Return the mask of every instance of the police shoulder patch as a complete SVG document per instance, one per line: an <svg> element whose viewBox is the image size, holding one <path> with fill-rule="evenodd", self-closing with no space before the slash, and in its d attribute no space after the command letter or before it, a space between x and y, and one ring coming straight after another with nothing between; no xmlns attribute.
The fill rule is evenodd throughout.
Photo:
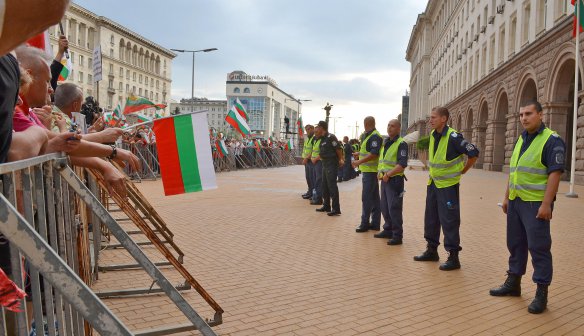
<svg viewBox="0 0 584 336"><path fill-rule="evenodd" d="M335 148L338 144L337 141L333 141L332 144Z"/></svg>
<svg viewBox="0 0 584 336"><path fill-rule="evenodd" d="M561 137L558 135L560 134L555 133L554 133L551 135L557 138Z"/></svg>
<svg viewBox="0 0 584 336"><path fill-rule="evenodd" d="M371 146L373 147L377 147L378 145L378 141L374 140L373 142L372 140Z"/></svg>
<svg viewBox="0 0 584 336"><path fill-rule="evenodd" d="M452 131L451 136L454 138L458 137L458 133L457 132L453 132Z"/></svg>

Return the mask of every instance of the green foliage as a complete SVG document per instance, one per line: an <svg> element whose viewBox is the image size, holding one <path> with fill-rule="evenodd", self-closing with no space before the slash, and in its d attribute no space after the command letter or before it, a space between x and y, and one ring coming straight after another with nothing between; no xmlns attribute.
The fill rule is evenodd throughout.
<svg viewBox="0 0 584 336"><path fill-rule="evenodd" d="M419 150L428 150L429 148L430 138L429 136L425 136L420 138L416 144L416 148Z"/></svg>

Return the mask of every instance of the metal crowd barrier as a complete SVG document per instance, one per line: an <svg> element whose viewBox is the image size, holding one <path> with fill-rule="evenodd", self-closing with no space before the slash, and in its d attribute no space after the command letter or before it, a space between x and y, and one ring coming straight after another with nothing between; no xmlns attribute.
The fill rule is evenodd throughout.
<svg viewBox="0 0 584 336"><path fill-rule="evenodd" d="M233 148L229 148L229 153L222 158L217 155L214 156L214 163L216 172L225 171L231 171L240 169L261 168L270 168L290 166L296 164L296 158L295 160L296 151L284 150L280 148L262 148L258 151L255 147Z"/></svg>
<svg viewBox="0 0 584 336"><path fill-rule="evenodd" d="M144 144L140 142L130 144L123 142L121 148L122 148L130 151L140 159L141 163L141 170L137 171L128 166L123 170L131 179L141 181L139 180L145 179L156 180L159 175L160 177L160 169L156 144Z"/></svg>
<svg viewBox="0 0 584 336"><path fill-rule="evenodd" d="M0 313L0 335L10 335L29 336L34 323L36 335L91 335L93 328L103 335L131 335L131 333L103 303L86 284L92 279L81 279L88 274L87 265L84 261L89 243L87 226L81 225L79 211L81 204L77 203L71 184L63 177L63 173L71 170L67 165L67 159L58 154L53 154L0 165L0 174L2 174L2 193L0 197L0 231L10 243L11 277L18 287L27 289L28 299L21 300L21 308L23 312L15 313L2 309Z"/></svg>

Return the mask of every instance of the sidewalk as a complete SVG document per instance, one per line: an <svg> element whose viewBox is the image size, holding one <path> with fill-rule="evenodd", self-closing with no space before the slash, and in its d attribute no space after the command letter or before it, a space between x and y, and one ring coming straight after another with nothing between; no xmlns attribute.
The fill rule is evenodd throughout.
<svg viewBox="0 0 584 336"><path fill-rule="evenodd" d="M570 199L558 194L552 227L554 266L554 281L550 289L548 311L538 316L529 314L526 307L534 296L535 286L531 281L531 264L523 281L523 296L519 298L495 298L488 295L489 288L500 285L505 278L507 256L504 216L497 203L502 201L507 176L500 173L471 170L462 181L461 271L439 272L437 263L416 263L411 258L424 250L423 223L427 171L408 171L404 209L404 245L395 247L386 246L386 240L373 238L374 232L356 234L354 229L359 223L361 208L361 183L359 179L340 184L342 216L333 218L318 213L299 195L306 191L303 166L241 171L218 174L219 190L169 197L163 197L161 181L137 184L173 230L177 244L186 252L185 265L224 309L224 324L214 328L220 335L570 335L584 335L584 264L582 242L584 238L584 188L577 187L580 199ZM152 296L143 298L113 299L105 301L132 330L186 322L182 314L162 297ZM131 287L140 282L150 285L141 271L101 274L95 288ZM213 317L211 312L191 290L185 295L203 317ZM109 252L108 258L117 259L123 252ZM564 194L569 186L563 182L559 191ZM446 252L440 247L441 260L446 260ZM193 331L182 335L199 335Z"/></svg>

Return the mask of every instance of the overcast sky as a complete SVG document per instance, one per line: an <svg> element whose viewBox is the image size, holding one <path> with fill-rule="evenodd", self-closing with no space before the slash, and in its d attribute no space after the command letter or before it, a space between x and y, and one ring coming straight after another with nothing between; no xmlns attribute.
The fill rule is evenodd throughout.
<svg viewBox="0 0 584 336"><path fill-rule="evenodd" d="M376 116L379 131L385 132L387 122L401 112L401 98L409 86L409 64L405 60L405 52L412 28L418 15L425 9L427 0L171 0L164 1L75 0L75 2L99 15L106 16L166 48L191 49L219 48L213 53L197 53L195 69L195 96L213 99L225 99L226 74L235 70L242 70L249 74L268 75L278 82L280 88L300 99L312 99L303 105L303 118L305 123L314 123L324 118L323 106L328 102L334 105L331 116L337 117L336 136L353 135L355 123L359 123L359 132L363 130L362 119L368 115ZM190 54L179 54L172 63L172 99L190 98L192 59Z"/></svg>

